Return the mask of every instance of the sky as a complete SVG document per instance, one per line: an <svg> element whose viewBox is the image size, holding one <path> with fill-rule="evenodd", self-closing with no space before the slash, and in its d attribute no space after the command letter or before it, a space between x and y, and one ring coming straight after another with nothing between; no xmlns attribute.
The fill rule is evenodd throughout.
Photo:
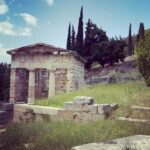
<svg viewBox="0 0 150 150"><path fill-rule="evenodd" d="M84 12L84 32L85 30L86 23L89 17L92 21L92 22L97 24L97 26L103 29L110 38L116 36L128 37L129 23L132 23L132 33L135 34L138 32L139 23L144 21L145 29L150 28L150 0L0 0L0 62L10 62L10 56L5 52L8 50L36 43L45 43L53 45L59 47L66 48L66 44L68 25L70 21L74 26L77 33L77 28L81 6L83 6Z"/></svg>

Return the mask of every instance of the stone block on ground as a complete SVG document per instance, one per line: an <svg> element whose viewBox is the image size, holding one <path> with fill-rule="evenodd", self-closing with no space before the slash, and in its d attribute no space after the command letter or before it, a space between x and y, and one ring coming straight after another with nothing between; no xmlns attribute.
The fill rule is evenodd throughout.
<svg viewBox="0 0 150 150"><path fill-rule="evenodd" d="M75 110L76 108L74 103L72 102L66 102L64 105L64 109L67 110Z"/></svg>
<svg viewBox="0 0 150 150"><path fill-rule="evenodd" d="M2 106L2 110L7 111L13 111L14 107L14 104L8 103L3 103Z"/></svg>
<svg viewBox="0 0 150 150"><path fill-rule="evenodd" d="M135 119L131 118L119 117L118 120L121 121L131 122L140 123L148 123L149 121L150 120L140 119Z"/></svg>
<svg viewBox="0 0 150 150"><path fill-rule="evenodd" d="M83 112L89 112L93 114L98 114L98 104L89 105L85 104L84 106L83 104Z"/></svg>
<svg viewBox="0 0 150 150"><path fill-rule="evenodd" d="M43 105L42 110L42 114L55 115L57 115L59 110L64 110L60 108L48 107L44 107Z"/></svg>
<svg viewBox="0 0 150 150"><path fill-rule="evenodd" d="M74 147L70 150L150 150L150 136L146 135L135 135L133 136L132 136L116 139L110 141L99 143L92 143L86 144L79 146Z"/></svg>
<svg viewBox="0 0 150 150"><path fill-rule="evenodd" d="M0 120L5 119L7 119L9 116L8 112L4 111L0 111Z"/></svg>
<svg viewBox="0 0 150 150"><path fill-rule="evenodd" d="M114 111L119 108L118 104L111 104L110 106L112 111Z"/></svg>
<svg viewBox="0 0 150 150"><path fill-rule="evenodd" d="M4 125L8 123L8 120L6 119L0 119L0 125Z"/></svg>
<svg viewBox="0 0 150 150"><path fill-rule="evenodd" d="M92 114L93 121L94 120L106 119L105 118L105 116L100 114Z"/></svg>
<svg viewBox="0 0 150 150"><path fill-rule="evenodd" d="M58 115L57 115L60 119L65 120L73 120L73 116L75 112L70 110L59 110L58 113Z"/></svg>
<svg viewBox="0 0 150 150"><path fill-rule="evenodd" d="M108 113L108 116L111 112L111 108L109 104L99 104L98 107L98 114L107 115Z"/></svg>
<svg viewBox="0 0 150 150"><path fill-rule="evenodd" d="M82 96L78 96L74 98L73 101L75 103L79 103L91 105L94 104L94 99L92 97Z"/></svg>

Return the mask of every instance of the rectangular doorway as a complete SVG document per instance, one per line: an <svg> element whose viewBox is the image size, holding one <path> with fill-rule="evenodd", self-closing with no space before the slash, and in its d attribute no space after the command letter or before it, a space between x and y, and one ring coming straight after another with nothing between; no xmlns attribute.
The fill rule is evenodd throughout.
<svg viewBox="0 0 150 150"><path fill-rule="evenodd" d="M37 68L35 71L35 98L38 99L48 98L49 83L49 71L47 69Z"/></svg>
<svg viewBox="0 0 150 150"><path fill-rule="evenodd" d="M22 68L18 68L16 71L16 102L23 102L27 103L28 99L28 92L29 76L29 71L26 69Z"/></svg>

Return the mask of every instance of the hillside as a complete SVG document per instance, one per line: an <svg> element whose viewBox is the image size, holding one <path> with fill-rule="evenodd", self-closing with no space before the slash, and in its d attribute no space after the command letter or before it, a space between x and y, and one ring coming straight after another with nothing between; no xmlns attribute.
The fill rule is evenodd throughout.
<svg viewBox="0 0 150 150"><path fill-rule="evenodd" d="M127 57L124 62L122 62L118 63L113 66L110 66L108 65L103 68L99 67L92 68L92 69L85 72L85 80L87 84L107 83L113 83L127 81L134 81L143 80L143 79L138 70L137 61L135 56L130 56L132 57Z"/></svg>

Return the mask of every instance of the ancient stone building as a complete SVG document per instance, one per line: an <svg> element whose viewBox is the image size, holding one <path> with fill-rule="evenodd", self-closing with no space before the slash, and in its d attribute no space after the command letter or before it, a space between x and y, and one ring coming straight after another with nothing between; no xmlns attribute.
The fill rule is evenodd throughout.
<svg viewBox="0 0 150 150"><path fill-rule="evenodd" d="M84 59L75 52L66 50L61 48L57 48L51 45L40 43L37 44L31 45L7 51L7 53L11 55L11 73L10 96L10 102L14 103L19 102L25 102L32 103L36 99L40 99L49 97L49 98L55 95L60 94L78 89L82 87L84 83Z"/></svg>

